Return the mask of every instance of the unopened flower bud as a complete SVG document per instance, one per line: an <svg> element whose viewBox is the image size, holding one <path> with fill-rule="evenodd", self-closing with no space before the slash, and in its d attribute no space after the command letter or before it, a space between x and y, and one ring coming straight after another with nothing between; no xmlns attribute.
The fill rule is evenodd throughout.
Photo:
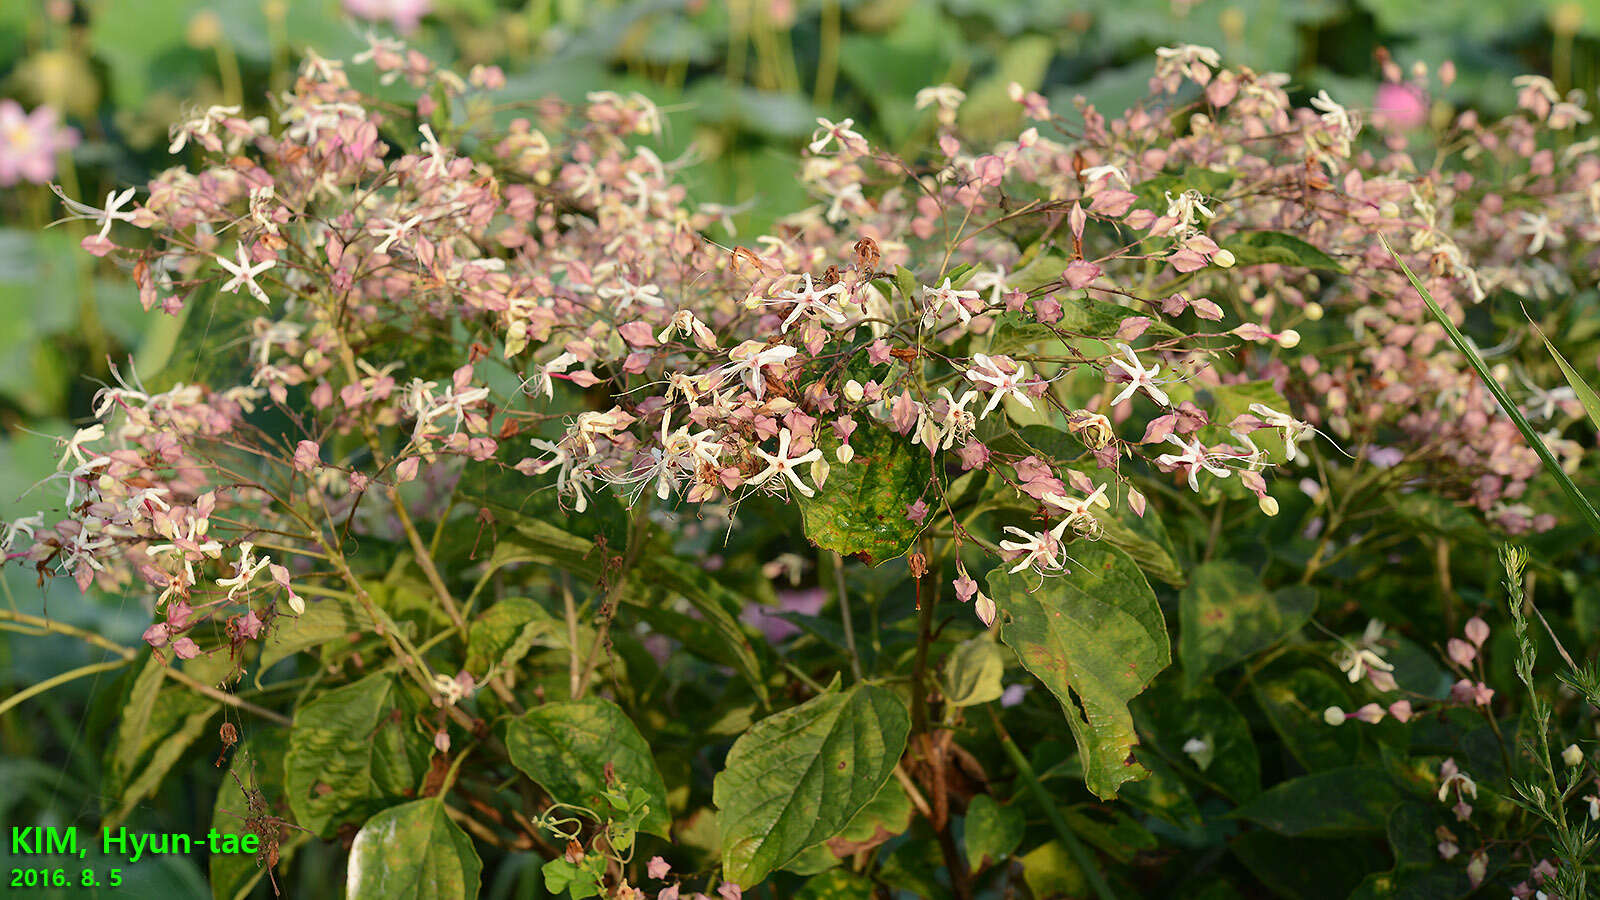
<svg viewBox="0 0 1600 900"><path fill-rule="evenodd" d="M853 379L846 382L842 392L845 399L853 403L862 401L864 394L864 387L857 381Z"/></svg>
<svg viewBox="0 0 1600 900"><path fill-rule="evenodd" d="M1262 512L1268 516L1276 516L1280 510L1279 502L1274 497L1268 496L1259 498L1259 506Z"/></svg>
<svg viewBox="0 0 1600 900"><path fill-rule="evenodd" d="M1338 726L1343 724L1346 718L1346 713L1340 708L1336 706L1330 706L1324 712L1323 717L1325 722L1331 726Z"/></svg>
<svg viewBox="0 0 1600 900"><path fill-rule="evenodd" d="M1286 349L1291 349L1295 347L1299 344L1301 337L1299 333L1293 329L1287 329L1279 335L1277 341L1280 346Z"/></svg>
<svg viewBox="0 0 1600 900"><path fill-rule="evenodd" d="M1320 321L1324 315L1324 308L1318 303L1313 302L1306 304L1304 310L1305 318L1309 321Z"/></svg>
<svg viewBox="0 0 1600 900"><path fill-rule="evenodd" d="M818 488L823 486L831 472L831 466L824 457L819 457L811 462L810 473L812 478Z"/></svg>
<svg viewBox="0 0 1600 900"><path fill-rule="evenodd" d="M1218 251L1213 257L1213 262L1218 266L1224 268L1230 268L1234 266L1236 262L1236 257L1229 251L1225 249Z"/></svg>
<svg viewBox="0 0 1600 900"><path fill-rule="evenodd" d="M1564 749L1561 754L1561 758L1564 764L1569 767L1574 767L1580 765L1583 761L1583 753L1580 747L1575 744L1571 744Z"/></svg>
<svg viewBox="0 0 1600 900"><path fill-rule="evenodd" d="M842 444L837 449L835 454L839 463L844 464L848 464L853 458L854 454L853 447L848 444Z"/></svg>

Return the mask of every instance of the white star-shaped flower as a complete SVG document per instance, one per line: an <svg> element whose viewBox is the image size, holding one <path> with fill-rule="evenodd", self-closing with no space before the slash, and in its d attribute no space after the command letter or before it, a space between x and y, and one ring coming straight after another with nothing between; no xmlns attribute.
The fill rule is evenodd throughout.
<svg viewBox="0 0 1600 900"><path fill-rule="evenodd" d="M241 242L237 247L237 264L219 256L216 258L220 266L233 276L219 289L224 292L237 294L241 287L247 288L252 296L263 304L269 304L269 300L264 290L256 281L256 276L274 267L276 260L270 259L252 264L244 246Z"/></svg>
<svg viewBox="0 0 1600 900"><path fill-rule="evenodd" d="M816 492L801 480L795 469L799 466L821 458L822 451L815 447L807 453L794 457L788 456L793 434L787 427L779 432L779 446L776 454L771 454L758 447L753 452L768 464L764 469L749 478L746 483L752 487L759 487L776 478L780 483L786 478L804 497L812 497Z"/></svg>
<svg viewBox="0 0 1600 900"><path fill-rule="evenodd" d="M835 303L828 298L842 296L845 286L840 282L824 288L815 287L810 274L805 272L803 290L797 291L784 291L779 295L780 299L768 303L794 302L794 307L782 323L780 330L786 332L797 320L806 315L824 319L835 325L843 324L847 318Z"/></svg>
<svg viewBox="0 0 1600 900"><path fill-rule="evenodd" d="M1154 400L1163 407L1169 405L1169 398L1156 379L1160 369L1153 364L1148 370L1143 367L1132 348L1126 344L1118 344L1119 349L1127 355L1127 361L1114 357L1110 363L1122 370L1131 379L1112 402L1113 407L1125 401L1141 388Z"/></svg>

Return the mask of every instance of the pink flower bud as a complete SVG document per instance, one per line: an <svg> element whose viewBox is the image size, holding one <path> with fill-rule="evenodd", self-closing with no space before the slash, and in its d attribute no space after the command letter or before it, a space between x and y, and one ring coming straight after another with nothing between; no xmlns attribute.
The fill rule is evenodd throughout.
<svg viewBox="0 0 1600 900"><path fill-rule="evenodd" d="M1067 265L1062 275L1063 282L1071 289L1081 289L1086 287L1102 275L1102 269L1098 266L1084 260L1075 260Z"/></svg>
<svg viewBox="0 0 1600 900"><path fill-rule="evenodd" d="M151 625L144 631L142 638L149 646L158 648L165 646L168 642L171 630L166 622L159 622Z"/></svg>
<svg viewBox="0 0 1600 900"><path fill-rule="evenodd" d="M1465 623L1464 630L1466 637L1477 647L1481 648L1490 634L1490 628L1484 620L1475 615Z"/></svg>
<svg viewBox="0 0 1600 900"><path fill-rule="evenodd" d="M416 457L411 457L401 461L396 468L396 479L402 483L414 480L417 476L420 465L420 458Z"/></svg>
<svg viewBox="0 0 1600 900"><path fill-rule="evenodd" d="M1142 335L1149 327L1152 321L1148 316L1132 316L1122 319L1115 336L1119 339L1125 341L1133 341Z"/></svg>
<svg viewBox="0 0 1600 900"><path fill-rule="evenodd" d="M1385 714L1384 710L1378 703L1368 703L1357 710L1353 713L1353 717L1368 724L1376 724L1382 720Z"/></svg>
<svg viewBox="0 0 1600 900"><path fill-rule="evenodd" d="M1451 661L1464 668L1469 667L1476 657L1476 649L1466 641L1456 638L1450 638L1447 643L1447 654Z"/></svg>
<svg viewBox="0 0 1600 900"><path fill-rule="evenodd" d="M298 471L305 472L313 472L320 464L320 446L315 442L308 440L302 440L297 444L293 459L294 468Z"/></svg>

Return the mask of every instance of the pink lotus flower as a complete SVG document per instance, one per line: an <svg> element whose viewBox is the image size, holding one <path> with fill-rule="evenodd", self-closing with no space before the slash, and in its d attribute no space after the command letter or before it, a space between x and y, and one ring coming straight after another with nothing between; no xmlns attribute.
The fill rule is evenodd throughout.
<svg viewBox="0 0 1600 900"><path fill-rule="evenodd" d="M57 112L51 107L41 106L26 114L15 100L3 99L0 103L0 186L10 186L22 181L44 184L54 177L56 169L56 155L77 145L79 136L75 129L60 125Z"/></svg>

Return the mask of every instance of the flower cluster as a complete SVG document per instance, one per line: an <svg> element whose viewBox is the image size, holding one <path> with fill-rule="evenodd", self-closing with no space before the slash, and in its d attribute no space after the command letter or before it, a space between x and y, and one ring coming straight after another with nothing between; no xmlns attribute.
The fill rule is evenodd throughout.
<svg viewBox="0 0 1600 900"><path fill-rule="evenodd" d="M1318 426L1372 456L1395 428L1409 436L1405 454L1511 529L1538 524L1516 501L1538 462L1446 348L1377 238L1396 241L1452 315L1498 289L1538 293L1565 283L1593 249L1600 160L1582 143L1555 154L1539 138L1584 117L1567 99L1527 94L1528 115L1489 125L1464 117L1453 134L1473 140L1464 162L1515 168L1507 185L1415 164L1393 140L1385 157L1361 148L1360 118L1324 95L1297 109L1278 76L1228 70L1204 47L1161 52L1150 102L1112 120L1086 103L1064 118L1037 95L1012 91L1027 128L995 147L967 147L955 125L960 91L930 93L939 126L933 152L909 161L875 147L846 121L820 120L799 176L818 201L741 247L711 240L728 208L693 202L681 176L691 158L663 159L653 148L663 115L646 97L597 92L576 108L553 100L494 107L504 75L488 66L460 78L396 41L376 38L353 62L418 90L414 105L398 107L356 91L342 63L311 56L267 119L216 106L173 130L172 150L193 159L98 207L69 200L71 214L100 226L83 246L128 265L146 308L171 313L203 301L239 323L245 377L149 389L131 371L97 398L97 422L69 440L56 481L66 496L55 522L36 517L6 527L5 553L86 584L146 584L167 614L148 642L191 655L184 631L213 616L244 640L326 578L350 576L342 542L350 532L426 549L415 519L459 515L450 488L469 466L521 474L529 494L549 488L575 513L604 502L731 510L755 495L805 503L844 467L870 467L862 435L929 458L928 475L904 513L920 529L947 515L957 544L1039 577L1072 577L1072 541L1099 539L1108 516L1144 516L1148 490L1251 498L1276 515L1269 474L1307 461ZM977 471L1011 517L986 523L954 517L952 484ZM1348 308L1351 350L1293 357L1301 332ZM955 588L988 623L997 612L962 566ZM1551 414L1571 404L1547 394Z"/></svg>

